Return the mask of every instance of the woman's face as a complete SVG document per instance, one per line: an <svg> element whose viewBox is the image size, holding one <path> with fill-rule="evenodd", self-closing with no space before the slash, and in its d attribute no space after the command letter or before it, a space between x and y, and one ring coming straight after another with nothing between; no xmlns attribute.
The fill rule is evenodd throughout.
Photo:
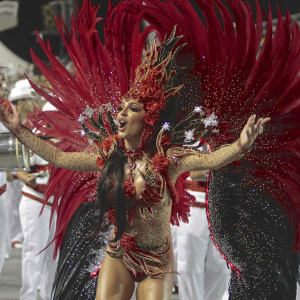
<svg viewBox="0 0 300 300"><path fill-rule="evenodd" d="M117 116L118 124L118 133L119 137L125 140L125 145L129 148L135 148L138 146L140 138L143 132L144 124L143 118L146 113L143 107L143 104L131 99L123 99L123 100L119 108L119 112Z"/></svg>

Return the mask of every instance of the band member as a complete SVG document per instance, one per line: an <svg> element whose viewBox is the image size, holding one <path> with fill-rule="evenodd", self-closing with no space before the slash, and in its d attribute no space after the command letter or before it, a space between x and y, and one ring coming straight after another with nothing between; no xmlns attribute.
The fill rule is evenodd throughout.
<svg viewBox="0 0 300 300"><path fill-rule="evenodd" d="M53 260L53 250L54 246L52 242L54 237L55 227L55 218L53 218L50 225L50 221L52 202L51 198L43 208L43 198L49 176L48 166L48 162L43 159L34 153L32 153L30 159L30 172L18 171L19 177L25 176L26 180L22 189L22 196L19 207L22 229L24 237L22 252L22 286L20 292L20 299L30 299L35 300L37 296L37 289L40 284L40 294L42 298L48 300L52 299L51 294L56 268L56 260ZM42 111L54 110L50 104L45 104Z"/></svg>

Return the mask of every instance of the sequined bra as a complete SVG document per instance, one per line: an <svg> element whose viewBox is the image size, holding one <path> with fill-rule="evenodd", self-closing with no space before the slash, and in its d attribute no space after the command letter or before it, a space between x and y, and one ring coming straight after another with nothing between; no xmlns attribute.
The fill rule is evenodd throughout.
<svg viewBox="0 0 300 300"><path fill-rule="evenodd" d="M133 214L137 208L143 216L146 209L152 215L152 207L160 202L163 198L165 191L165 182L163 177L158 174L154 175L150 172L149 167L147 162L145 169L145 173L139 170L139 173L145 181L145 184L139 196L136 198L136 189L131 176L130 176L129 180L124 182L124 190L125 198L131 208L128 212L127 222L131 226L132 222ZM108 220L114 225L116 225L115 212L115 208L108 209Z"/></svg>

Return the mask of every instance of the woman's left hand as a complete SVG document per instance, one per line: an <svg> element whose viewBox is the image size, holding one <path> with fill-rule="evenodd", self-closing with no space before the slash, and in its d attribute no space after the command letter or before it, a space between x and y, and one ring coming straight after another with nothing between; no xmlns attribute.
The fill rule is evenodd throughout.
<svg viewBox="0 0 300 300"><path fill-rule="evenodd" d="M248 120L247 123L243 129L241 134L240 137L240 144L242 148L246 150L249 149L255 140L265 124L270 121L270 117L264 118L259 118L255 124L256 115L252 115Z"/></svg>

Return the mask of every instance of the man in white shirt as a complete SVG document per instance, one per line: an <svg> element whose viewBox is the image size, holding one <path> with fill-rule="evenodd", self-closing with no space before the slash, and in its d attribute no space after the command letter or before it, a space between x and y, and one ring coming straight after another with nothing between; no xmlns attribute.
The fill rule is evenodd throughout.
<svg viewBox="0 0 300 300"><path fill-rule="evenodd" d="M52 221L51 227L49 229L49 223L52 205L51 200L45 205L42 214L40 214L43 204L43 200L44 194L49 177L48 162L33 153L30 158L30 170L29 174L33 179L24 184L22 191L22 196L20 204L20 214L22 229L24 237L22 252L22 286L20 292L20 300L36 300L37 294L37 289L40 283L40 295L45 300L50 300L52 287L54 279L57 262L53 260L53 243L49 246L54 237L55 229L55 217ZM42 109L44 111L49 108L46 107ZM23 175L18 172L19 177ZM45 247L46 249L42 251Z"/></svg>

